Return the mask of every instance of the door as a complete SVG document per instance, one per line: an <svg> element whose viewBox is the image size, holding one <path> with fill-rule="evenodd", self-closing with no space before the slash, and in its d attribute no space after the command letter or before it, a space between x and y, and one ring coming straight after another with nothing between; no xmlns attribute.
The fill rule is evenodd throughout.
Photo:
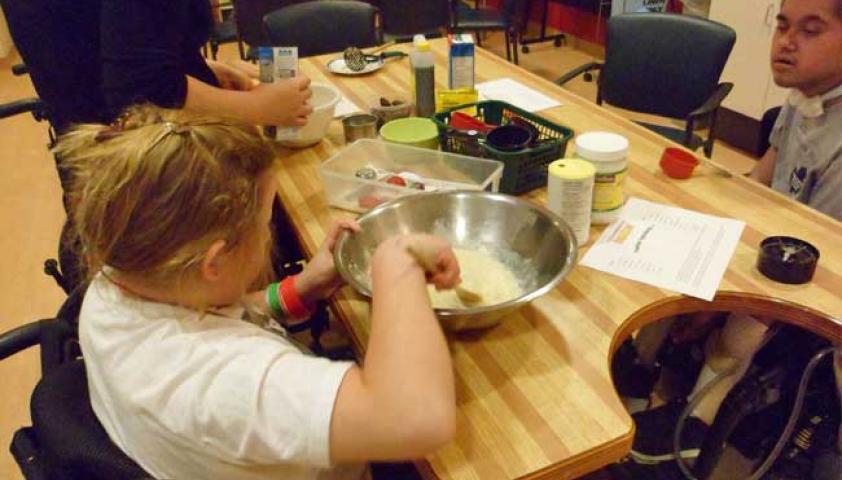
<svg viewBox="0 0 842 480"><path fill-rule="evenodd" d="M772 78L770 64L770 49L776 23L775 18L780 8L781 0L711 0L710 19L732 27L737 33L737 40L722 76L722 81L734 83L734 88L723 104L727 108L757 120L761 119L763 114L767 109L780 104L786 96L786 90L776 86Z"/></svg>

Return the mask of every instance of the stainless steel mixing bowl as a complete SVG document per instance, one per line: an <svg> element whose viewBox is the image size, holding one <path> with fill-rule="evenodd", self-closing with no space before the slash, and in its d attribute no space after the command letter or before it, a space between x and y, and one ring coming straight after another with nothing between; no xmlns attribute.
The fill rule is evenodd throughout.
<svg viewBox="0 0 842 480"><path fill-rule="evenodd" d="M497 324L504 316L552 289L570 272L576 261L578 246L571 228L556 215L545 208L509 195L475 191L424 193L403 197L377 207L359 218L362 232L355 234L342 233L333 252L338 272L350 285L363 295L372 296L368 262L381 241L395 234L430 233L446 237L456 248L481 249L490 253L512 270L525 293L516 299L495 305L461 309L435 309L444 327L450 330L481 328Z"/></svg>

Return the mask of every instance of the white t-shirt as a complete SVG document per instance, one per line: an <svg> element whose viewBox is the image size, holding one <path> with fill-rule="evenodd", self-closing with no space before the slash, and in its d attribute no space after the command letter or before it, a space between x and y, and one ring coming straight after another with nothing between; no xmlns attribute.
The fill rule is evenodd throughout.
<svg viewBox="0 0 842 480"><path fill-rule="evenodd" d="M92 408L113 442L155 478L192 480L211 479L360 479L366 470L365 465L329 466L329 430L334 403L341 381L352 364L305 355L284 337L239 319L243 309L233 308L206 314L174 306L146 301L128 296L101 274L94 279L85 296L80 316L79 335L87 372Z"/></svg>

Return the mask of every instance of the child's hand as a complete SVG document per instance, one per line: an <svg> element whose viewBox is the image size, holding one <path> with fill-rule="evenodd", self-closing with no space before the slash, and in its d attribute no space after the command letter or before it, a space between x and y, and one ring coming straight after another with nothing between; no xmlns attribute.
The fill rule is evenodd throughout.
<svg viewBox="0 0 842 480"><path fill-rule="evenodd" d="M461 280L458 262L450 245L446 240L440 237L426 234L412 234L393 237L381 243L376 252L372 261L374 263L373 268L385 266L399 267L403 264L418 265L423 269L429 282L435 285L437 289L448 289L453 288L459 284Z"/></svg>
<svg viewBox="0 0 842 480"><path fill-rule="evenodd" d="M327 298L343 285L343 280L336 270L333 257L333 249L340 233L344 230L354 233L360 231L360 226L354 220L344 220L335 223L329 231L324 241L317 252L296 279L296 287L300 296L308 302L313 302Z"/></svg>

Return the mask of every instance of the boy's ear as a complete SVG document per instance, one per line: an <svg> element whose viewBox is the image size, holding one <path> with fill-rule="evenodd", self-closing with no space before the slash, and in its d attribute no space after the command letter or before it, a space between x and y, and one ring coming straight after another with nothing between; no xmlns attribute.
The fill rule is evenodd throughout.
<svg viewBox="0 0 842 480"><path fill-rule="evenodd" d="M225 252L226 242L220 239L214 242L208 249L200 266L200 272L203 279L212 282L217 281L222 275L222 266L223 256Z"/></svg>

